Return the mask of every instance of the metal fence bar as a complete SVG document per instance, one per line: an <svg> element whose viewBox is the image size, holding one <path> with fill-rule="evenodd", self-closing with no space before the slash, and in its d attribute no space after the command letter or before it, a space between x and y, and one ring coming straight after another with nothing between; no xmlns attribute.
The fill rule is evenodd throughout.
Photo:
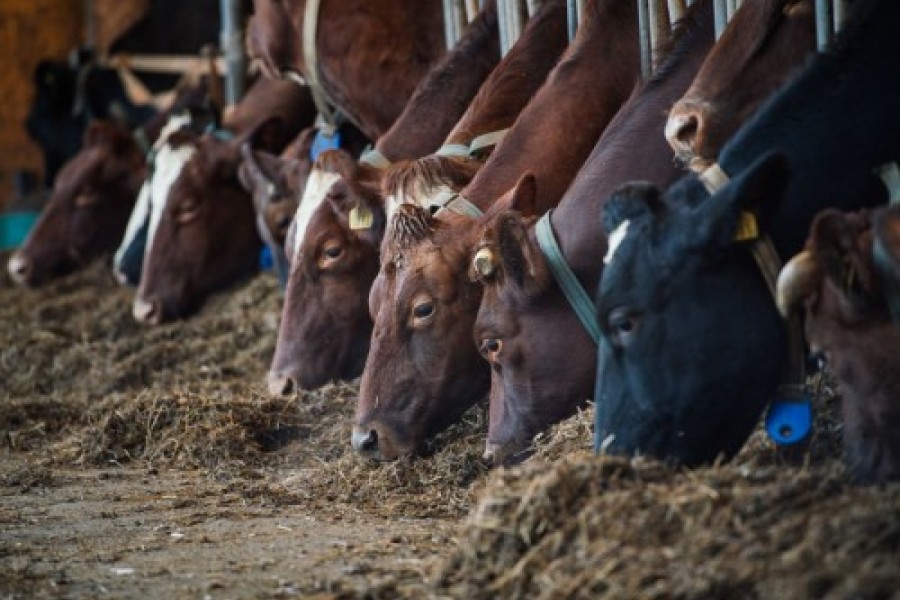
<svg viewBox="0 0 900 600"><path fill-rule="evenodd" d="M726 0L714 0L714 26L716 39L718 39L722 34L727 24L727 4Z"/></svg>
<svg viewBox="0 0 900 600"><path fill-rule="evenodd" d="M575 38L579 21L579 17L577 0L567 0L567 20L568 38L570 42Z"/></svg>
<svg viewBox="0 0 900 600"><path fill-rule="evenodd" d="M830 45L833 35L833 29L834 21L832 13L832 5L831 0L816 0L815 8L816 10L816 24L817 48L821 51Z"/></svg>
<svg viewBox="0 0 900 600"><path fill-rule="evenodd" d="M667 0L650 0L649 8L651 37L650 52L651 68L655 69L657 60L659 59L659 50L665 43L671 32L671 28L668 10L668 4Z"/></svg>
<svg viewBox="0 0 900 600"><path fill-rule="evenodd" d="M527 8L527 12L528 18L533 17L538 8L539 4L538 0L527 0L526 4Z"/></svg>
<svg viewBox="0 0 900 600"><path fill-rule="evenodd" d="M498 12L499 19L498 19L501 47L501 51L504 56L515 43L524 28L524 19L521 0L497 0Z"/></svg>
<svg viewBox="0 0 900 600"><path fill-rule="evenodd" d="M225 99L227 105L234 105L239 101L244 90L245 78L245 64L244 45L242 40L241 17L241 9L239 0L220 0L220 16L221 20L220 43L227 68L226 74Z"/></svg>
<svg viewBox="0 0 900 600"><path fill-rule="evenodd" d="M678 21L682 19L687 9L686 0L668 0L668 11L671 23L673 25Z"/></svg>
<svg viewBox="0 0 900 600"><path fill-rule="evenodd" d="M844 24L849 14L849 4L848 0L833 0L833 10L834 26L833 31L836 33L840 31Z"/></svg>
<svg viewBox="0 0 900 600"><path fill-rule="evenodd" d="M445 39L448 51L454 47L462 35L467 23L465 0L443 0L443 8Z"/></svg>
<svg viewBox="0 0 900 600"><path fill-rule="evenodd" d="M651 74L652 68L652 51L651 30L649 0L637 0L638 6L638 18L640 47L641 69L642 77L646 79Z"/></svg>
<svg viewBox="0 0 900 600"><path fill-rule="evenodd" d="M465 2L466 21L470 23L476 18L481 8L478 0L464 0Z"/></svg>

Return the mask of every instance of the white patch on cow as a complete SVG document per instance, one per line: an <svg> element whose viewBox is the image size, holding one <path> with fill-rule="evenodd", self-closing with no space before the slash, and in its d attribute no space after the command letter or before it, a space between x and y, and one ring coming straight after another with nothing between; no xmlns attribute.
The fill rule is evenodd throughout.
<svg viewBox="0 0 900 600"><path fill-rule="evenodd" d="M292 253L294 257L298 256L304 240L308 226L315 212L325 199L330 189L340 178L340 174L324 171L315 167L309 175L308 180L294 217L294 235Z"/></svg>
<svg viewBox="0 0 900 600"><path fill-rule="evenodd" d="M615 253L625 238L630 224L630 220L624 220L610 233L608 240L608 250L603 260L604 264L609 264L614 256Z"/></svg>
<svg viewBox="0 0 900 600"><path fill-rule="evenodd" d="M121 270L125 253L148 218L151 204L151 185L155 174L151 169L151 173L142 186L134 208L130 216L123 239L114 256L114 266L116 270ZM157 157L155 164L160 165L160 155L164 148L168 148L167 144L170 136L190 123L190 115L184 114L182 115L174 115L169 118L153 146L153 150Z"/></svg>
<svg viewBox="0 0 900 600"><path fill-rule="evenodd" d="M160 149L157 155L154 172L150 185L150 220L145 251L145 258L150 255L155 234L168 201L170 190L180 174L184 166L196 152L196 147L192 144L183 145L177 148L173 148L167 144Z"/></svg>

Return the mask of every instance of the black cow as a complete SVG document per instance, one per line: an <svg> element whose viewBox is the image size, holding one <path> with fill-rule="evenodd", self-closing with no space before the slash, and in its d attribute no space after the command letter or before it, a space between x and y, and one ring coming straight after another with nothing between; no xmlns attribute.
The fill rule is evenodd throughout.
<svg viewBox="0 0 900 600"><path fill-rule="evenodd" d="M711 195L698 175L687 175L663 196L652 186L633 184L620 189L607 207L606 229L622 242L610 252L599 288L598 314L604 336L600 352L595 397L597 405L596 446L608 452L649 454L692 465L735 453L749 435L776 389L787 356L785 326L751 253L752 240L736 241L736 230L745 210L755 213L760 233L770 235L782 260L798 251L815 213L828 206L846 210L885 202L886 189L871 169L900 156L900 66L900 3L890 0L865 0L857 3L850 21L831 51L817 56L793 81L768 101L722 150L719 165L736 179Z"/></svg>

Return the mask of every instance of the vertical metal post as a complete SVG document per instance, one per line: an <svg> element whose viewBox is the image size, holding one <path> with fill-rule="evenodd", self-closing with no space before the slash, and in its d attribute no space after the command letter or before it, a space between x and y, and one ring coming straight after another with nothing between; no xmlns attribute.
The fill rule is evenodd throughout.
<svg viewBox="0 0 900 600"><path fill-rule="evenodd" d="M836 33L841 30L849 14L849 5L848 0L833 0L833 12L834 24L833 31Z"/></svg>
<svg viewBox="0 0 900 600"><path fill-rule="evenodd" d="M685 1L687 0L668 0L668 11L671 24L673 25L683 18L687 7Z"/></svg>
<svg viewBox="0 0 900 600"><path fill-rule="evenodd" d="M521 7L520 0L497 0L498 12L499 19L498 20L502 55L505 55L514 44L521 34L524 24Z"/></svg>
<svg viewBox="0 0 900 600"><path fill-rule="evenodd" d="M227 67L226 78L226 105L234 105L239 101L244 89L245 58L244 53L244 45L242 39L242 29L240 23L240 0L220 0L220 12L221 24L220 43Z"/></svg>
<svg viewBox="0 0 900 600"><path fill-rule="evenodd" d="M514 0L508 3L510 24L510 47L516 43L524 28L524 23L525 19L523 17L522 2L519 0Z"/></svg>
<svg viewBox="0 0 900 600"><path fill-rule="evenodd" d="M652 71L651 52L651 30L649 10L649 0L637 0L638 4L638 17L641 65L641 72L643 79L649 77Z"/></svg>
<svg viewBox="0 0 900 600"><path fill-rule="evenodd" d="M577 30L579 18L578 11L577 0L567 0L567 15L568 37L570 43L573 39L574 40Z"/></svg>
<svg viewBox="0 0 900 600"><path fill-rule="evenodd" d="M832 41L833 27L832 5L830 0L816 0L815 8L816 10L816 25L817 49L821 51L828 47Z"/></svg>
<svg viewBox="0 0 900 600"><path fill-rule="evenodd" d="M509 42L509 38L508 25L506 17L507 11L507 4L513 0L496 0L498 16L498 28L501 51L501 55L505 56L511 45Z"/></svg>
<svg viewBox="0 0 900 600"><path fill-rule="evenodd" d="M533 17L538 8L539 3L538 0L526 0L527 11L527 15L529 19Z"/></svg>
<svg viewBox="0 0 900 600"><path fill-rule="evenodd" d="M727 4L726 0L714 0L714 26L716 39L719 39L727 24Z"/></svg>
<svg viewBox="0 0 900 600"><path fill-rule="evenodd" d="M653 70L656 66L656 62L659 58L659 49L667 40L671 30L670 22L668 14L668 5L667 0L650 0L649 6L651 43L650 46L650 58Z"/></svg>
<svg viewBox="0 0 900 600"><path fill-rule="evenodd" d="M466 21L470 23L476 18L481 8L480 4L478 0L465 0L466 17Z"/></svg>
<svg viewBox="0 0 900 600"><path fill-rule="evenodd" d="M461 36L466 24L465 15L465 7L461 5L462 0L443 0L443 9L445 40L447 49L450 50L454 47Z"/></svg>

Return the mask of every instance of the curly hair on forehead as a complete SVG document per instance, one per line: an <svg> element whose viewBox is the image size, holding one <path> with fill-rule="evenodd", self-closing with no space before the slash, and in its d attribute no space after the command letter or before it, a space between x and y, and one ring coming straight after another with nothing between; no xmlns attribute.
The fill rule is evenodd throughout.
<svg viewBox="0 0 900 600"><path fill-rule="evenodd" d="M397 164L389 169L384 175L382 182L382 190L384 197L394 194L406 197L415 197L422 193L426 193L444 186L449 187L456 191L460 190L470 182L482 165L479 161L467 158L432 155Z"/></svg>

